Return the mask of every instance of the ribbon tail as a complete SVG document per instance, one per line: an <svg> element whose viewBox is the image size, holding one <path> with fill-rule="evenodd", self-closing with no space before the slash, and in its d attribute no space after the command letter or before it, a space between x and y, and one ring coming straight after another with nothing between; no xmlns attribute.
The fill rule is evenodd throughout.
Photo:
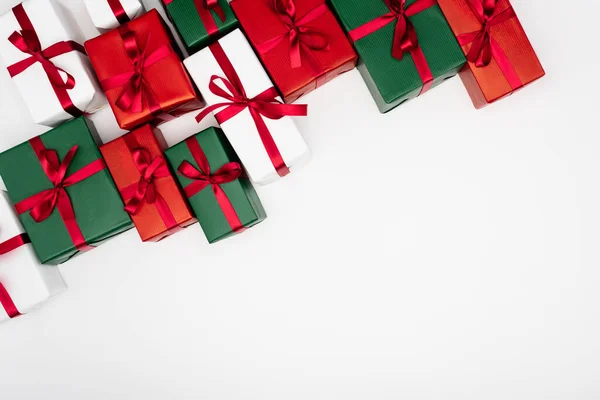
<svg viewBox="0 0 600 400"><path fill-rule="evenodd" d="M264 147L274 168L280 177L283 177L291 173L285 162L268 128L261 115L253 108L249 108L251 114Z"/></svg>
<svg viewBox="0 0 600 400"><path fill-rule="evenodd" d="M0 283L0 303L9 317L10 319L20 316L21 314L17 308L11 297L6 289L2 283Z"/></svg>

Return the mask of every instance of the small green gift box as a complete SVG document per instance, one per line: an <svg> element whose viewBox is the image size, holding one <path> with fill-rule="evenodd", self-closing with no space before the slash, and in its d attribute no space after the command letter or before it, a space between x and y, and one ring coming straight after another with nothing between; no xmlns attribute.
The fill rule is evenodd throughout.
<svg viewBox="0 0 600 400"><path fill-rule="evenodd" d="M172 169L177 171L177 178L184 190L192 208L209 242L213 243L226 238L242 231L261 222L266 218L266 214L260 201L249 179L245 177L238 158L221 130L216 128L209 128L166 150L165 155Z"/></svg>
<svg viewBox="0 0 600 400"><path fill-rule="evenodd" d="M332 6L354 45L360 58L358 68L382 113L389 111L405 101L418 96L452 76L458 73L466 61L464 54L446 20L435 0L330 0Z"/></svg>
<svg viewBox="0 0 600 400"><path fill-rule="evenodd" d="M61 264L83 251L87 251L108 239L131 228L133 224L123 205L121 198L107 169L85 119L81 117L62 125L0 154L0 174L39 259L44 264Z"/></svg>
<svg viewBox="0 0 600 400"><path fill-rule="evenodd" d="M189 53L192 54L198 51L224 36L238 27L238 21L233 12L227 0L162 0L165 6L168 14L182 38Z"/></svg>

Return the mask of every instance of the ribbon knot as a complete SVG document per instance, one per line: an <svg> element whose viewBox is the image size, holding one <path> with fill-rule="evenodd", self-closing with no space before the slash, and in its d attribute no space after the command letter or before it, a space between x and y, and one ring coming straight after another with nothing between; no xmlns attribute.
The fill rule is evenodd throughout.
<svg viewBox="0 0 600 400"><path fill-rule="evenodd" d="M408 17L415 14L410 12L415 3L410 6L406 7L406 0L384 0L390 11L389 18L397 19L394 34L394 38L392 52L393 57L401 61L404 55L404 54L418 48L419 46L416 30Z"/></svg>
<svg viewBox="0 0 600 400"><path fill-rule="evenodd" d="M131 151L134 163L140 173L140 178L130 200L126 204L125 210L131 215L135 215L144 203L153 204L156 202L163 202L162 197L158 194L156 186L156 180L160 178L168 177L170 174L166 163L163 157L158 157L151 159L149 152L143 148L136 148Z"/></svg>

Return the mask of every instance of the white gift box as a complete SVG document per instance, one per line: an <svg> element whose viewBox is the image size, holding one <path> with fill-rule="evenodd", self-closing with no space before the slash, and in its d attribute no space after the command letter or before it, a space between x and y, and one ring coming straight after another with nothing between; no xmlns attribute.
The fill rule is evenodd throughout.
<svg viewBox="0 0 600 400"><path fill-rule="evenodd" d="M36 62L25 70L12 78L25 101L35 122L39 124L54 127L74 117L64 110L41 64ZM83 45L84 38L76 22L67 10L61 5L50 0L26 0L22 5L36 32L43 50L58 42L72 40ZM87 57L76 50L56 56L50 60L55 66L66 71L75 78L75 87L67 92L74 105L80 110L90 113L95 111L107 103ZM12 10L0 16L0 56L6 68L31 56L16 48L8 39L13 32L18 32L22 30ZM61 73L62 78L66 81L66 75Z"/></svg>
<svg viewBox="0 0 600 400"><path fill-rule="evenodd" d="M37 259L31 244L26 244L0 256L0 282L4 287L18 310L22 314L29 312L51 297L65 290L66 286L57 267L42 266ZM23 233L24 231L15 212L6 192L0 190L0 244ZM4 307L0 304L0 322L10 319Z"/></svg>
<svg viewBox="0 0 600 400"><path fill-rule="evenodd" d="M249 110L246 109L220 125L244 166L250 177L255 183L264 184L277 180L279 176L271 160L259 135L254 121ZM273 86L273 84L244 36L240 30L236 30L218 41L237 72L249 98L253 98ZM310 159L310 153L292 118L286 117L276 120L263 117L266 125L287 167L293 170ZM208 106L228 101L208 90L211 76L215 75L225 77L222 69L217 62L210 49L206 48L184 60L184 64L203 96Z"/></svg>
<svg viewBox="0 0 600 400"><path fill-rule="evenodd" d="M111 30L121 25L109 3L110 0L84 0L86 8L96 28L103 31ZM121 3L120 4L130 21L143 13L143 7L139 0L113 0Z"/></svg>

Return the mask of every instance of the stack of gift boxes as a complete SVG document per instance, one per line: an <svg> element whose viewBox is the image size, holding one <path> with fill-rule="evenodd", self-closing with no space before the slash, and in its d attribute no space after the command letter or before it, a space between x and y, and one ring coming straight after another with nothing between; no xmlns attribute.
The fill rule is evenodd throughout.
<svg viewBox="0 0 600 400"><path fill-rule="evenodd" d="M198 221L210 244L241 232L263 221L267 216L251 182L264 185L286 176L308 160L311 154L292 118L306 116L308 107L295 101L357 65L381 113L387 112L459 73L476 108L507 96L545 74L509 0L328 0L218 0L162 0L162 9L145 11L139 0L84 0L91 19L102 34L85 42L70 13L53 0L27 0L0 17L0 55L36 123L55 128L0 154L0 175L8 192L0 191L0 320L21 315L65 288L57 268L41 264L58 265L135 226L142 241L158 241ZM189 112L195 112L198 123L212 114L221 128L208 128L167 149L158 125ZM85 116L109 104L120 127L130 133L101 145Z"/></svg>

